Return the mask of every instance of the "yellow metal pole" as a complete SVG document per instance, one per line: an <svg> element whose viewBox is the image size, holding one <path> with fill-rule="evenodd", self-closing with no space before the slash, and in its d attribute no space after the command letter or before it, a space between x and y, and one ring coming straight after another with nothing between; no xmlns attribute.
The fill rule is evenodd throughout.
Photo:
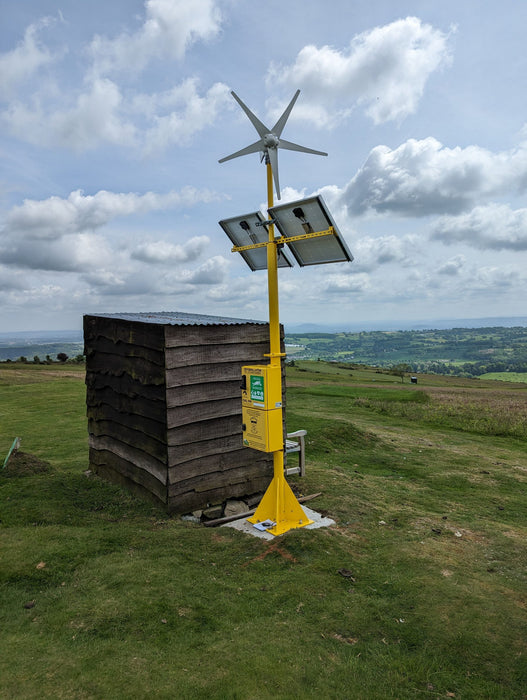
<svg viewBox="0 0 527 700"><path fill-rule="evenodd" d="M307 516L298 502L285 478L284 471L284 450L283 445L281 450L273 452L273 459L274 471L273 479L255 513L248 521L252 523L256 523L270 520L276 524L267 530L274 535L279 535L295 528L303 527L313 522ZM277 246L275 242L274 224L270 223L269 228L269 244L267 248L268 288L270 337L270 365L281 368L280 326L279 317L278 274L278 257ZM272 207L274 202L273 191L273 178L271 164L268 159L266 164L267 170L267 187L268 209ZM277 372L279 385L278 396L282 396L281 372ZM280 407L280 428L283 432L283 411Z"/></svg>
<svg viewBox="0 0 527 700"><path fill-rule="evenodd" d="M268 290L269 308L270 342L270 365L281 366L280 330L279 315L278 278L278 264L277 247L274 243L275 235L274 223L269 224L269 244L267 248ZM274 205L272 168L269 161L267 164L267 188L268 210Z"/></svg>

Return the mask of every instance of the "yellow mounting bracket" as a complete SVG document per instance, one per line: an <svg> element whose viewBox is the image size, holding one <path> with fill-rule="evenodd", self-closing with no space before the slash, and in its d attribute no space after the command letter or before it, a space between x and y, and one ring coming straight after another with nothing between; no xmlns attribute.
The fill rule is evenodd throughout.
<svg viewBox="0 0 527 700"><path fill-rule="evenodd" d="M275 475L253 517L248 518L248 522L255 524L266 520L274 523L273 527L265 528L273 535L280 535L292 529L303 527L314 522L308 517L292 491L284 476L282 459L281 464L281 474L277 473L277 466L275 461ZM279 452L274 455L283 455L283 452Z"/></svg>
<svg viewBox="0 0 527 700"><path fill-rule="evenodd" d="M295 236L287 237L282 236L269 241L242 246L233 246L230 252L240 252L265 247L274 244L281 244L309 239L329 235L334 235L335 231L333 227L328 227L330 228L321 231L301 234Z"/></svg>

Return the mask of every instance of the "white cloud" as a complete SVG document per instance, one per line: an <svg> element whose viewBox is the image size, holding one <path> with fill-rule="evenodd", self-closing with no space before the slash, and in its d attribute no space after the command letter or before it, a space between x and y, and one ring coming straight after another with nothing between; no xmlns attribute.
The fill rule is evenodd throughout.
<svg viewBox="0 0 527 700"><path fill-rule="evenodd" d="M416 256L422 254L422 245L417 235L407 235L400 237L393 235L375 237L363 236L353 243L354 269L369 271L373 270L382 265L393 263L397 263L402 266L411 266L416 264Z"/></svg>
<svg viewBox="0 0 527 700"><path fill-rule="evenodd" d="M27 285L27 275L18 270L14 270L7 266L0 265L0 291L5 292L9 292L15 290L23 290Z"/></svg>
<svg viewBox="0 0 527 700"><path fill-rule="evenodd" d="M227 276L228 270L230 264L228 260L222 256L214 256L208 260L195 270L189 271L182 271L178 276L180 281L188 284L199 285L207 285L220 284L224 282Z"/></svg>
<svg viewBox="0 0 527 700"><path fill-rule="evenodd" d="M369 212L398 214L406 216L424 216L434 214L458 214L474 206L480 197L486 197L524 189L527 181L527 148L525 143L510 151L494 153L477 146L447 148L434 138L430 137L422 140L410 139L394 150L386 146L378 146L372 149L366 161L348 185L343 195L350 214L361 215Z"/></svg>
<svg viewBox="0 0 527 700"><path fill-rule="evenodd" d="M131 148L133 152L148 155L157 154L174 145L188 145L195 134L214 124L220 111L230 104L229 87L222 83L215 83L203 94L198 93L198 82L195 78L185 80L167 92L124 96L119 86L109 78L93 77L87 80L72 106L58 103L55 93L35 95L30 102L12 101L0 116L7 130L19 139L43 147L60 147L82 152L107 144Z"/></svg>
<svg viewBox="0 0 527 700"><path fill-rule="evenodd" d="M66 290L59 285L50 283L40 284L34 284L31 286L25 285L24 289L14 291L7 296L6 305L8 311L15 312L24 311L26 314L28 309L37 309L37 316L36 321L45 317L47 309L52 308L55 312L64 306Z"/></svg>
<svg viewBox="0 0 527 700"><path fill-rule="evenodd" d="M215 83L202 97L197 90L198 81L194 79L188 79L166 92L149 95L139 95L134 99L132 108L148 117L148 125L142 138L144 152L148 154L163 151L173 145L186 145L196 133L215 123L219 111L230 104L231 99L228 86L222 83Z"/></svg>
<svg viewBox="0 0 527 700"><path fill-rule="evenodd" d="M94 270L85 270L82 276L83 281L88 284L95 293L114 298L121 297L128 300L133 299L133 305L137 303L135 298L143 295L151 300L153 296L166 291L163 287L163 278L154 270L146 273L143 269L140 274L135 270L124 266L114 266L111 270L102 267Z"/></svg>
<svg viewBox="0 0 527 700"><path fill-rule="evenodd" d="M527 251L527 209L512 210L508 205L490 204L476 207L470 212L457 216L443 216L433 225L431 237L446 244L463 243L482 250L504 250Z"/></svg>
<svg viewBox="0 0 527 700"><path fill-rule="evenodd" d="M461 255L457 255L442 264L437 271L438 274L453 277L459 276L465 268L466 264L466 260L465 256Z"/></svg>
<svg viewBox="0 0 527 700"><path fill-rule="evenodd" d="M149 297L170 298L176 295L186 295L189 304L194 303L194 295L199 299L198 287L209 287L213 289L225 282L230 262L220 255L212 257L194 269L181 267L181 263L191 262L190 257L185 260L183 256L174 261L171 268L162 267L162 261L156 265L157 260L148 260L150 266L138 268L121 256L116 263L115 259L110 270L106 259L96 268L83 270L82 279L99 293L106 295L128 297L145 294Z"/></svg>
<svg viewBox="0 0 527 700"><path fill-rule="evenodd" d="M2 247L0 254L0 261L6 264L15 265L20 268L65 272L83 271L88 268L98 268L107 262L111 253L102 237L87 233L82 233L62 239L48 240L32 240L30 246L25 239L14 240L11 244Z"/></svg>
<svg viewBox="0 0 527 700"><path fill-rule="evenodd" d="M217 285L208 290L207 294L207 298L214 302L225 303L230 303L241 308L246 309L256 306L260 307L262 302L266 303L265 288L265 274L263 277L257 273L253 273L243 277L233 278L226 282Z"/></svg>
<svg viewBox="0 0 527 700"><path fill-rule="evenodd" d="M467 283L468 288L478 292L482 291L492 295L507 290L512 290L524 287L526 283L527 279L525 272L520 272L516 266L485 266L477 269L476 273Z"/></svg>
<svg viewBox="0 0 527 700"><path fill-rule="evenodd" d="M98 146L103 143L130 146L134 145L137 135L136 126L124 115L125 109L122 95L118 86L108 79L95 78L87 83L84 91L79 94L73 106L65 106L56 102L55 92L36 94L30 102L15 101L11 103L1 116L5 126L18 139L43 147L52 147L57 146L78 151L84 151Z"/></svg>
<svg viewBox="0 0 527 700"><path fill-rule="evenodd" d="M52 54L39 40L39 33L41 29L49 25L52 20L45 18L27 27L23 39L13 50L0 54L0 99L5 99L22 83L32 76L43 66L51 62L54 58Z"/></svg>
<svg viewBox="0 0 527 700"><path fill-rule="evenodd" d="M155 263L170 264L182 262L187 262L195 260L201 255L210 243L210 239L206 236L194 237L182 245L170 243L165 241L158 241L141 244L132 252L131 257L137 260L148 263Z"/></svg>
<svg viewBox="0 0 527 700"><path fill-rule="evenodd" d="M79 190L71 192L67 199L53 196L45 200L25 200L23 204L15 207L8 213L3 231L4 236L22 235L30 240L41 239L53 240L69 234L92 231L119 217L159 210L190 206L200 202L207 202L216 199L216 195L205 190L198 190L186 186L180 192L174 191L163 194L148 192L144 194L130 193L115 193L102 190L93 195L85 195Z"/></svg>
<svg viewBox="0 0 527 700"><path fill-rule="evenodd" d="M20 44L11 51L0 55L0 96L6 103L0 115L0 125L18 139L45 148L60 147L82 152L108 144L129 148L135 154L156 154L173 145L187 145L195 134L214 123L220 110L230 103L229 89L225 84L217 82L204 92L198 90L198 80L193 78L184 79L169 90L159 93L138 92L134 69L144 67L153 58L179 59L194 41L209 39L220 32L221 17L215 0L146 0L144 21L137 33L123 34L113 39L96 36L90 46L93 65L82 56L82 73L77 73L72 83L61 82L69 79L80 55L71 55L67 64L64 60L54 73L24 85L42 67L60 58L39 41L39 31L53 20L45 19L28 27ZM114 69L123 69L118 82L107 77ZM129 79L128 90L123 87L123 74ZM26 89L15 92L18 87Z"/></svg>
<svg viewBox="0 0 527 700"><path fill-rule="evenodd" d="M124 289L125 281L123 275L113 270L103 269L100 269L88 272L83 275L83 280L95 288L110 289L114 289L116 288L120 290Z"/></svg>
<svg viewBox="0 0 527 700"><path fill-rule="evenodd" d="M361 293L367 291L371 286L369 275L365 273L342 272L338 273L332 273L328 274L322 286L322 292L331 294L354 293Z"/></svg>
<svg viewBox="0 0 527 700"><path fill-rule="evenodd" d="M123 98L117 85L108 79L96 79L91 82L87 91L79 95L75 107L69 110L54 113L51 117L49 127L56 141L63 146L72 148L76 150L85 150L98 145L102 142L121 145L133 145L135 140L136 132L134 125L124 119L121 114Z"/></svg>
<svg viewBox="0 0 527 700"><path fill-rule="evenodd" d="M448 35L415 17L408 17L362 33L353 38L347 50L338 50L327 45L320 48L310 45L303 48L292 65L284 66L272 65L266 78L269 86L281 85L291 90L300 87L303 92L303 100L295 110L295 115L325 126L337 124L357 105L363 107L375 124L402 119L415 111L430 75L440 67L449 63Z"/></svg>
<svg viewBox="0 0 527 700"><path fill-rule="evenodd" d="M147 0L145 4L146 17L140 29L134 33L124 33L112 39L97 35L91 42L90 51L93 58L95 73L104 74L114 71L140 71L153 59L162 58L181 59L192 44L200 40L209 40L219 33L221 25L221 15L215 0Z"/></svg>
<svg viewBox="0 0 527 700"><path fill-rule="evenodd" d="M128 254L125 249L112 251L104 239L95 232L118 217L134 215L180 207L192 206L198 202L209 201L214 197L211 193L184 187L180 192L161 194L150 192L141 195L134 193L115 193L102 190L93 195L85 195L80 191L74 191L66 199L54 196L42 201L25 200L23 204L12 209L8 214L1 234L0 262L22 268L62 271L90 271L98 275L101 283L113 289L124 285L123 276ZM132 251L131 258L148 263L189 262L198 258L209 243L209 238L202 236L192 238L181 246L160 242L147 242ZM210 269L187 274L191 283L195 274L197 281L207 273L218 276L219 264L214 271ZM120 267L119 276L114 271L115 266ZM111 274L106 270L112 260Z"/></svg>

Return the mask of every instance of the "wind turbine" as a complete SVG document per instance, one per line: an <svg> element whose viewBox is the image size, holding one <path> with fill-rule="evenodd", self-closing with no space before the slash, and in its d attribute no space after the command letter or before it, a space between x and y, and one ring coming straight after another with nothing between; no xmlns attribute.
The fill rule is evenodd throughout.
<svg viewBox="0 0 527 700"><path fill-rule="evenodd" d="M285 125L293 107L301 91L297 90L287 107L272 129L266 127L232 90L231 94L246 114L258 133L259 140L240 150L219 160L219 164L244 155L259 152L263 153L262 160L271 165L277 198L281 200L278 169L278 148L318 155L327 156L327 153L302 146L280 138Z"/></svg>
<svg viewBox="0 0 527 700"><path fill-rule="evenodd" d="M305 242L310 239L328 235L334 236L335 230L327 216L317 220L328 221L328 227L322 231L306 230L303 226L299 235L275 237L275 221L270 212L273 206L273 179L278 200L281 199L278 172L278 148L326 156L327 153L308 148L279 138L300 92L298 89L289 104L272 129L262 123L234 92L231 93L253 124L260 138L248 146L220 160L219 164L250 153L262 152L267 172L267 209L271 216L269 222L255 221L256 226L267 226L268 242L256 242L251 235L248 217L259 218L259 212L219 223L233 242L239 239L241 230L250 244L235 245L232 252L252 251L266 246L270 352L263 356L270 359L268 364L244 367L244 390L247 395L242 400L242 412L244 445L273 455L273 477L254 515L247 521L262 526L273 535L279 535L291 529L307 526L313 522L305 513L286 480L284 472L284 450L282 392L282 359L286 356L281 351L278 287L278 251L280 246L301 240ZM302 200L294 210L293 219L306 221ZM320 258L320 247L317 243L317 251L311 259L311 264L333 261L327 256ZM341 252L335 261L352 259L346 248L344 259ZM262 394L253 393L253 384L263 387ZM246 258L251 269L264 269L252 265ZM234 233L229 234L230 224L234 225ZM262 402L257 396L267 397ZM251 427L251 436L246 430Z"/></svg>

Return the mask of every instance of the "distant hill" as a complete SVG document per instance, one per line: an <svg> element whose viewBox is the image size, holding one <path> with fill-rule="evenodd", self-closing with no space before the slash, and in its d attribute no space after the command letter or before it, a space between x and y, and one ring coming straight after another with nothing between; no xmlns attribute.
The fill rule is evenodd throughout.
<svg viewBox="0 0 527 700"><path fill-rule="evenodd" d="M55 360L58 353L64 353L72 358L83 353L83 336L81 331L32 331L28 332L7 332L0 333L0 361L15 360L25 356L31 362L36 355L43 361L48 356Z"/></svg>
<svg viewBox="0 0 527 700"><path fill-rule="evenodd" d="M527 326L502 327L504 326L477 328L460 328L421 330L325 333L296 333L286 332L285 338L286 352L289 360L302 359L311 359L385 367L392 367L398 364L407 364L413 372L478 376L488 373L527 372Z"/></svg>
<svg viewBox="0 0 527 700"><path fill-rule="evenodd" d="M318 324L314 323L292 324L285 323L286 333L317 333L362 332L408 330L419 330L436 329L441 330L459 328L506 327L523 326L527 327L527 316L520 317L490 317L471 319L452 319L428 320L424 319L414 320L393 320L364 322L344 321L338 324Z"/></svg>
<svg viewBox="0 0 527 700"><path fill-rule="evenodd" d="M427 371L444 374L464 374L479 376L488 372L527 372L527 317L491 317L482 319L466 319L371 322L343 323L341 327L317 324L286 324L285 330L288 358L318 359L369 364L384 367L403 362L411 365L413 371ZM16 360L23 356L31 362L36 355L42 362L48 356L55 360L58 353L64 353L73 358L83 353L83 334L81 330L66 330L52 331L43 330L22 332L0 332L0 361Z"/></svg>

